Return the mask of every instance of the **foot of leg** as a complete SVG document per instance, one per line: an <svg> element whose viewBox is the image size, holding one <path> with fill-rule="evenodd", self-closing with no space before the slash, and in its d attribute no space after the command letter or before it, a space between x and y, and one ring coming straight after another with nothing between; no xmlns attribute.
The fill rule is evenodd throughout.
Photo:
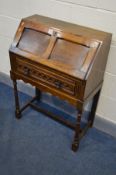
<svg viewBox="0 0 116 175"><path fill-rule="evenodd" d="M78 149L79 147L79 139L78 141L74 141L72 144L72 149L75 153Z"/></svg>
<svg viewBox="0 0 116 175"><path fill-rule="evenodd" d="M19 119L21 118L21 114L19 110L17 108L15 111L15 116L18 120Z"/></svg>

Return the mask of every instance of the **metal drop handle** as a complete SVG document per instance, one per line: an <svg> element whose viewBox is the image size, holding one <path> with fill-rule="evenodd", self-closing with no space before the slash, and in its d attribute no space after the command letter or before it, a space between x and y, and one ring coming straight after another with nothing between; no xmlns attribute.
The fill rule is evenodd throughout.
<svg viewBox="0 0 116 175"><path fill-rule="evenodd" d="M25 75L29 75L30 71L31 70L27 67L24 67L24 73Z"/></svg>
<svg viewBox="0 0 116 175"><path fill-rule="evenodd" d="M55 84L57 88L61 88L62 84L60 81L55 81Z"/></svg>

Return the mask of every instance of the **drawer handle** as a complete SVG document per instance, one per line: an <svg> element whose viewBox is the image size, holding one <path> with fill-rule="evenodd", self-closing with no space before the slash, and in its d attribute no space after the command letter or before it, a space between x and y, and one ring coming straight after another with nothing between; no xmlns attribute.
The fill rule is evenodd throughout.
<svg viewBox="0 0 116 175"><path fill-rule="evenodd" d="M26 67L24 67L24 73L25 75L29 75L30 71L30 69Z"/></svg>
<svg viewBox="0 0 116 175"><path fill-rule="evenodd" d="M55 84L57 88L61 88L62 84L60 81L55 81Z"/></svg>

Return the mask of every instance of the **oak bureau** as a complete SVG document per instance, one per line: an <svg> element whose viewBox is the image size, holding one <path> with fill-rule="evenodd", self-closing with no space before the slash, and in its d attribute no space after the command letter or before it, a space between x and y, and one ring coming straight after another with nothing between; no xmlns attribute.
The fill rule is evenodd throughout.
<svg viewBox="0 0 116 175"><path fill-rule="evenodd" d="M13 41L9 50L11 69L10 74L13 81L16 109L16 117L20 118L23 110L29 106L44 113L49 116L62 123L67 125L69 127L74 129L74 138L72 144L72 150L75 151L79 148L79 141L81 137L86 133L87 128L91 127L93 123L98 100L101 88L103 83L104 71L106 66L108 54L110 46L111 40L112 35L109 33L89 28L42 16L34 15L29 17L22 19L19 26ZM75 124L66 119L66 120L43 109L33 103L35 100L39 100L41 96L41 92L48 92L64 100L66 100L70 103L75 106L78 112ZM18 95L17 84L17 80L21 80L34 86L36 90L35 97L28 103L24 107L20 108ZM84 107L87 102L93 98L93 101L90 114L87 122L84 128L81 128L81 119Z"/></svg>

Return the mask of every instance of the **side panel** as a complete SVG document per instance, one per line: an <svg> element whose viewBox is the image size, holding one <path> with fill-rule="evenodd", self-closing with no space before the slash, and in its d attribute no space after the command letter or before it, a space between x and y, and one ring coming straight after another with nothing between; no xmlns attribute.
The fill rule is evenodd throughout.
<svg viewBox="0 0 116 175"><path fill-rule="evenodd" d="M111 34L107 34L107 35L102 44L101 43L101 47L98 51L94 61L93 64L92 64L90 69L86 78L86 86L85 90L84 99L87 99L89 96L90 95L95 91L100 84L102 84L104 76L105 69L107 61L109 51L110 47L111 39Z"/></svg>

